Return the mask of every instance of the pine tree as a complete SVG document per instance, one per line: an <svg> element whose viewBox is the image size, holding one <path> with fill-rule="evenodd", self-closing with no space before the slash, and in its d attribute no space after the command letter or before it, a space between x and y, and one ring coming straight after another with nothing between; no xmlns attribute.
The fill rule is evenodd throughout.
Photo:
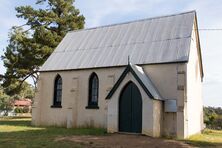
<svg viewBox="0 0 222 148"><path fill-rule="evenodd" d="M38 77L38 72L39 68L46 60L50 55L66 34L68 31L80 29L84 28L84 16L80 14L79 10L74 7L74 0L37 0L36 5L42 8L36 9L30 6L24 6L16 7L17 14L16 16L25 20L27 22L21 26L13 26L9 35L9 43L2 57L4 64L6 68L6 73L3 75L1 77L5 91L9 95L13 95L21 91L21 85L27 78L31 77L36 85Z"/></svg>

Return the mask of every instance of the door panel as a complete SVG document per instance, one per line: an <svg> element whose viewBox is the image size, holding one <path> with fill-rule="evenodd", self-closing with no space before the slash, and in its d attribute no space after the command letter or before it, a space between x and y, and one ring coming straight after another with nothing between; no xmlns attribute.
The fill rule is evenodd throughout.
<svg viewBox="0 0 222 148"><path fill-rule="evenodd" d="M142 129L142 101L140 92L136 85L132 85L131 100L132 98L132 113L131 111L132 117L132 122L131 120L132 128L132 132L135 133L141 133Z"/></svg>
<svg viewBox="0 0 222 148"><path fill-rule="evenodd" d="M142 129L142 100L141 95L139 90L135 84L131 82L129 82L124 88L121 93L119 101L119 131L124 132L141 133Z"/></svg>
<svg viewBox="0 0 222 148"><path fill-rule="evenodd" d="M129 86L130 87L126 87L124 91L121 95L120 104L121 104L120 111L119 109L120 115L119 122L123 124L120 124L119 127L120 131L125 132L127 132L131 130L131 122L128 122L132 120L131 117L131 108L132 104L130 103L132 103L130 97L131 99L131 87Z"/></svg>

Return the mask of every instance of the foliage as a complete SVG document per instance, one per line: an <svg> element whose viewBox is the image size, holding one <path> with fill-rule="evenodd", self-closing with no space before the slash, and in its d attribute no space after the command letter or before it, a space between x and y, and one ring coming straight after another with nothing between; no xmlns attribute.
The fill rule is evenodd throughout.
<svg viewBox="0 0 222 148"><path fill-rule="evenodd" d="M5 93L3 88L0 84L0 111L3 111L4 112L4 116L8 116L8 112L12 110L13 108L13 103L14 101L22 98L26 98L33 99L34 95L34 90L33 86L29 84L26 82L23 83L25 84L21 87L23 88L21 92L18 94L13 96L9 96L6 94ZM21 113L26 113L27 111L27 109L25 108L23 109L22 109ZM28 110L29 112L29 109Z"/></svg>
<svg viewBox="0 0 222 148"><path fill-rule="evenodd" d="M190 137L186 140L184 141L187 143L197 147L222 147L222 131L217 130L205 129L202 134L200 134L194 135Z"/></svg>
<svg viewBox="0 0 222 148"><path fill-rule="evenodd" d="M23 106L23 113L28 113L29 111L29 107L25 106L24 108Z"/></svg>
<svg viewBox="0 0 222 148"><path fill-rule="evenodd" d="M19 107L16 107L14 110L15 113L23 113L23 109Z"/></svg>
<svg viewBox="0 0 222 148"><path fill-rule="evenodd" d="M9 96L4 93L2 88L0 85L0 111L3 111L4 112L4 116L7 116L9 111L12 110L13 106L12 104L12 100Z"/></svg>
<svg viewBox="0 0 222 148"><path fill-rule="evenodd" d="M34 98L35 94L35 90L34 86L26 82L23 82L23 85L21 87L21 91L18 93L14 95L10 96L13 100L17 100L25 98L31 99L32 100ZM4 87L1 86L1 93L5 94L6 95Z"/></svg>
<svg viewBox="0 0 222 148"><path fill-rule="evenodd" d="M204 107L204 123L206 124L207 128L216 129L222 129L222 108L218 107L219 108L213 107Z"/></svg>
<svg viewBox="0 0 222 148"><path fill-rule="evenodd" d="M15 113L28 113L29 111L29 107L26 106L22 108L20 107L16 107L14 110Z"/></svg>
<svg viewBox="0 0 222 148"><path fill-rule="evenodd" d="M22 86L22 90L20 92L17 97L19 97L19 99L23 98L27 98L33 100L35 94L34 90L35 92L35 88L30 84L26 82L24 82Z"/></svg>
<svg viewBox="0 0 222 148"><path fill-rule="evenodd" d="M55 127L32 127L31 124L31 118L0 118L0 143L1 143L0 147L45 147L53 148L68 147L76 148L79 147L87 147L75 142L70 140L56 140L56 138L61 137L63 137L75 135L105 135L105 131L104 129L82 128L71 129Z"/></svg>
<svg viewBox="0 0 222 148"><path fill-rule="evenodd" d="M41 8L35 9L30 6L24 6L16 7L17 17L25 20L27 22L21 26L12 27L11 31L9 35L9 43L2 57L4 64L6 68L6 73L0 77L3 82L3 86L7 95L14 95L22 90L21 84L28 78L30 77L33 79L35 86L38 78L38 73L39 67L43 64L68 31L84 28L84 16L80 15L80 11L73 6L74 0L37 0L36 4Z"/></svg>

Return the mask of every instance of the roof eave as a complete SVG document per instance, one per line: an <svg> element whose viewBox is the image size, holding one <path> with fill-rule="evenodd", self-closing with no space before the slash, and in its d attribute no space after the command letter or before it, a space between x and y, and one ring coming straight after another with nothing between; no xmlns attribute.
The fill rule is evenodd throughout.
<svg viewBox="0 0 222 148"><path fill-rule="evenodd" d="M95 67L79 68L68 69L64 69L50 70L41 70L41 67L40 70L37 72L54 72L63 71L67 71L82 70L95 69L110 68L124 67L128 65L117 65L115 66L109 66ZM151 63L139 64L135 64L139 66L149 65L153 65L168 64L172 64L183 63L187 63L188 61L188 59L184 60L175 61L165 62Z"/></svg>
<svg viewBox="0 0 222 148"><path fill-rule="evenodd" d="M198 51L200 60L201 76L201 80L203 81L204 75L203 64L202 59L202 55L200 43L199 33L197 19L197 15L195 10L195 18L194 22L196 26L196 31L195 29L197 36L196 34L197 42L197 46L199 53Z"/></svg>
<svg viewBox="0 0 222 148"><path fill-rule="evenodd" d="M128 72L131 72L132 74L141 86L145 92L149 97L151 99L162 101L164 100L161 98L155 98L151 93L146 87L137 75L129 63L119 78L110 91L106 97L106 99L111 99L112 96L118 88L121 83L125 77Z"/></svg>

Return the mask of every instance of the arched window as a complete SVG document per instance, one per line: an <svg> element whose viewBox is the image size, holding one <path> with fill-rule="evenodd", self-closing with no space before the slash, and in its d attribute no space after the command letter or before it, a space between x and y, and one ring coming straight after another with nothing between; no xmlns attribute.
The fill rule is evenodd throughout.
<svg viewBox="0 0 222 148"><path fill-rule="evenodd" d="M88 108L98 108L98 97L99 91L98 93L99 89L99 84L98 75L97 77L96 73L92 73L89 79L89 93L88 97L89 95L88 102Z"/></svg>
<svg viewBox="0 0 222 148"><path fill-rule="evenodd" d="M55 79L54 86L54 95L53 106L56 107L61 107L62 93L62 79L60 75L57 75Z"/></svg>

